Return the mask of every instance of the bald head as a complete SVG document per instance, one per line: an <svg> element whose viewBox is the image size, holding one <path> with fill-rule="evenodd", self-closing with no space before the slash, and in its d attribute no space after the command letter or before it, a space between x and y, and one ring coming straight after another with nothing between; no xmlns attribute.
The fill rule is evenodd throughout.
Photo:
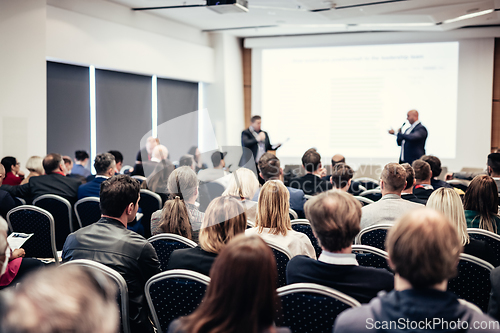
<svg viewBox="0 0 500 333"><path fill-rule="evenodd" d="M335 154L332 158L331 161L332 165L332 169L336 164L341 163L345 163L345 157L343 155L339 154Z"/></svg>
<svg viewBox="0 0 500 333"><path fill-rule="evenodd" d="M0 165L0 185L2 185L3 180L5 177L5 169L3 165L1 163Z"/></svg>
<svg viewBox="0 0 500 333"><path fill-rule="evenodd" d="M417 110L409 110L407 114L407 120L408 120L411 125L419 119L419 114Z"/></svg>

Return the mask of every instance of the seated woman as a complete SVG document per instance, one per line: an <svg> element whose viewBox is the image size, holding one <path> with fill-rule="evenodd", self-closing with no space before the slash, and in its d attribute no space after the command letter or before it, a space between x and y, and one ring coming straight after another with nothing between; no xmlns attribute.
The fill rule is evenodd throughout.
<svg viewBox="0 0 500 333"><path fill-rule="evenodd" d="M171 254L167 270L174 269L186 269L195 271L209 276L210 269L216 257L229 241L239 234L243 234L247 224L246 219L246 215L242 206L236 199L229 197L220 197L213 200L208 207L205 214L199 238L199 246L193 248L176 250Z"/></svg>
<svg viewBox="0 0 500 333"><path fill-rule="evenodd" d="M4 166L5 170L5 177L3 181L3 185L20 185L24 178L24 173L20 169L20 164L15 157L9 156L3 157L0 163Z"/></svg>
<svg viewBox="0 0 500 333"><path fill-rule="evenodd" d="M498 214L499 205L498 190L495 180L491 177L486 175L478 175L472 180L467 189L464 198L464 206L466 219L468 228L480 228L498 234L500 231L500 218Z"/></svg>
<svg viewBox="0 0 500 333"><path fill-rule="evenodd" d="M463 206L460 197L454 189L441 187L433 192L428 199L426 206L440 212L448 218L456 228L463 246L463 253L469 254L489 262L496 267L499 263L498 262L499 258L495 258L493 252L486 242L474 239L469 237Z"/></svg>
<svg viewBox="0 0 500 333"><path fill-rule="evenodd" d="M21 185L28 183L30 178L42 175L45 173L43 167L42 161L43 161L42 157L38 156L31 156L28 160L26 164L26 169L31 172L29 174L21 183Z"/></svg>
<svg viewBox="0 0 500 333"><path fill-rule="evenodd" d="M259 183L257 177L254 172L246 168L240 168L231 174L228 186L222 195L225 196L231 196L236 198L241 201L247 215L248 220L255 222L256 218L257 208L257 202L251 201L259 187Z"/></svg>
<svg viewBox="0 0 500 333"><path fill-rule="evenodd" d="M256 227L245 230L246 235L259 235L266 241L280 245L289 251L292 256L301 255L305 255L311 258L316 259L315 251L308 236L302 233L292 230L289 214L289 192L282 182L278 180L272 180L266 182L262 188L259 196L256 223Z"/></svg>
<svg viewBox="0 0 500 333"><path fill-rule="evenodd" d="M190 315L176 320L171 323L167 333L187 333L214 332L237 333L243 332L262 333L290 333L289 328L278 328L274 326L278 300L276 291L277 281L276 263L272 252L260 238L255 236L250 237L238 236L227 245L216 260L210 273L211 281L207 288L204 298L199 307Z"/></svg>
<svg viewBox="0 0 500 333"><path fill-rule="evenodd" d="M176 234L189 239L193 241L192 232L192 228L189 219L189 214L186 206L179 196L176 196L175 198L166 202L161 212L161 218L151 222L151 231L152 235L155 235L163 233L169 233ZM198 238L193 240L198 242Z"/></svg>

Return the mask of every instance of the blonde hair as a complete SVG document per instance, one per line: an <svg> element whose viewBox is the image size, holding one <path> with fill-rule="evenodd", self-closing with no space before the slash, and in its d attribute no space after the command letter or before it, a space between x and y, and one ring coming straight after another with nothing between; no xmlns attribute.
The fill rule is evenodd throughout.
<svg viewBox="0 0 500 333"><path fill-rule="evenodd" d="M224 248L227 243L237 235L244 233L247 225L247 218L243 207L239 201L232 197L217 197L208 206L203 219L199 237L199 243L201 248L207 252L218 253Z"/></svg>
<svg viewBox="0 0 500 333"><path fill-rule="evenodd" d="M222 195L225 196L231 196L238 197L244 199L251 200L259 187L259 183L257 178L254 172L248 169L244 168L240 168L231 174L230 180L228 186Z"/></svg>
<svg viewBox="0 0 500 333"><path fill-rule="evenodd" d="M432 193L427 202L426 206L435 210L441 213L449 219L456 228L461 240L461 244L464 245L469 244L470 240L467 230L467 225L463 206L460 197L456 192L456 191L450 188L439 188Z"/></svg>
<svg viewBox="0 0 500 333"><path fill-rule="evenodd" d="M168 155L168 150L166 146L162 145L158 145L153 148L152 153L151 152L152 157L156 158L160 160L164 160L167 159Z"/></svg>
<svg viewBox="0 0 500 333"><path fill-rule="evenodd" d="M31 172L35 172L41 175L45 174L44 173L44 170L42 162L43 161L42 157L38 156L31 156L26 163L26 169L27 169Z"/></svg>
<svg viewBox="0 0 500 333"><path fill-rule="evenodd" d="M291 223L289 215L289 192L288 190L281 181L271 180L265 183L260 192L258 202L258 208L256 222L256 227L259 227L258 232L262 233L264 228L270 228L270 233L276 235L282 234L281 235L286 236L288 230L291 230Z"/></svg>

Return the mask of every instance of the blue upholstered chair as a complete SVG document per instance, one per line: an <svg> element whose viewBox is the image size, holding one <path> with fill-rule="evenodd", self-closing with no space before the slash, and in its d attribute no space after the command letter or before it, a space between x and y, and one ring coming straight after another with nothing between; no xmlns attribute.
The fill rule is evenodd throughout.
<svg viewBox="0 0 500 333"><path fill-rule="evenodd" d="M277 244L267 241L266 242L271 249L275 257L276 262L277 266L278 276L278 287L286 286L286 267L292 256L288 250Z"/></svg>
<svg viewBox="0 0 500 333"><path fill-rule="evenodd" d="M170 256L174 250L181 249L189 248L193 248L197 246L195 242L186 238L176 234L167 233L163 233L154 236L148 239L148 240L155 249L159 260L160 266L160 271L166 271L168 264Z"/></svg>
<svg viewBox="0 0 500 333"><path fill-rule="evenodd" d="M391 270L388 264L388 253L377 248L365 245L352 245L352 253L356 254L356 259L361 266L380 268L384 268L390 271Z"/></svg>
<svg viewBox="0 0 500 333"><path fill-rule="evenodd" d="M74 209L80 228L84 227L96 222L101 218L100 203L100 199L97 197L88 197L78 200L75 204Z"/></svg>
<svg viewBox="0 0 500 333"><path fill-rule="evenodd" d="M388 230L392 227L392 224L380 224L378 225L370 226L360 231L356 238L355 243L357 245L366 245L374 247L385 251L385 241Z"/></svg>
<svg viewBox="0 0 500 333"><path fill-rule="evenodd" d="M144 236L147 238L151 237L151 218L152 214L158 210L162 209L162 199L158 194L146 189L140 189L140 195L141 197L139 201L139 206L141 209L143 215L140 222L144 228Z"/></svg>
<svg viewBox="0 0 500 333"><path fill-rule="evenodd" d="M41 208L51 213L53 217L55 225L55 232L56 246L57 250L62 250L65 241L68 235L74 231L72 217L72 207L70 202L66 199L56 195L50 194L46 194L41 196L40 196L33 200L33 205Z"/></svg>
<svg viewBox="0 0 500 333"><path fill-rule="evenodd" d="M292 230L306 234L310 240L314 248L316 253L316 257L318 258L322 251L322 250L316 237L314 236L312 228L309 221L306 219L296 219L291 221Z"/></svg>

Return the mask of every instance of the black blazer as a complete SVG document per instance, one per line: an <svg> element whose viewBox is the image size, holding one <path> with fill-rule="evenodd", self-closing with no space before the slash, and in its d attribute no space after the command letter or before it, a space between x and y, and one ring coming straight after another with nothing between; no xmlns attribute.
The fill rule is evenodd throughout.
<svg viewBox="0 0 500 333"><path fill-rule="evenodd" d="M405 141L404 146L404 155L402 161L410 164L411 165L413 161L418 159L425 154L425 144L428 134L427 129L420 123L415 126L415 127L410 134L397 133L397 144L401 147L403 139Z"/></svg>
<svg viewBox="0 0 500 333"><path fill-rule="evenodd" d="M194 248L184 249L180 249L173 251L170 257L168 265L166 270L177 269L185 269L195 271L208 276L211 268L214 261L218 254L205 251L198 246Z"/></svg>
<svg viewBox="0 0 500 333"><path fill-rule="evenodd" d="M81 181L75 178L64 176L60 174L53 173L51 174L38 176L30 178L29 182L23 185L14 186L2 185L1 189L9 192L12 196L24 198L29 204L36 198L45 194L52 194L60 196L70 201L71 205L75 203L77 199L78 188L81 184Z"/></svg>
<svg viewBox="0 0 500 333"><path fill-rule="evenodd" d="M291 259L286 268L287 284L300 283L314 283L332 288L344 293L356 299L361 303L368 303L372 298L376 297L377 293L382 290L389 291L394 288L394 276L387 269L349 265L338 265L330 264L318 261L305 256L299 255Z"/></svg>
<svg viewBox="0 0 500 333"><path fill-rule="evenodd" d="M323 179L315 175L311 174L307 174L301 177L291 179L289 183L289 187L300 189L307 195L313 195L317 193L327 191L333 188L330 182Z"/></svg>
<svg viewBox="0 0 500 333"><path fill-rule="evenodd" d="M413 194L404 194L404 192L401 196L402 199L407 200L411 202L413 202L425 205L427 201L419 198Z"/></svg>
<svg viewBox="0 0 500 333"><path fill-rule="evenodd" d="M257 156L258 150L258 142L253 135L249 129L247 129L242 132L241 137L241 141L242 147L248 148L249 150L244 149L242 155L240 162L240 166L244 166L249 160L255 161L255 157ZM266 134L265 145L265 153L269 150L273 150L269 140L269 136L266 131L261 131ZM250 156L250 152L251 152L253 156Z"/></svg>
<svg viewBox="0 0 500 333"><path fill-rule="evenodd" d="M419 199L425 201L424 205L425 203L426 205L427 201L434 190L432 189L427 189L420 187L415 187L413 191L413 194Z"/></svg>

